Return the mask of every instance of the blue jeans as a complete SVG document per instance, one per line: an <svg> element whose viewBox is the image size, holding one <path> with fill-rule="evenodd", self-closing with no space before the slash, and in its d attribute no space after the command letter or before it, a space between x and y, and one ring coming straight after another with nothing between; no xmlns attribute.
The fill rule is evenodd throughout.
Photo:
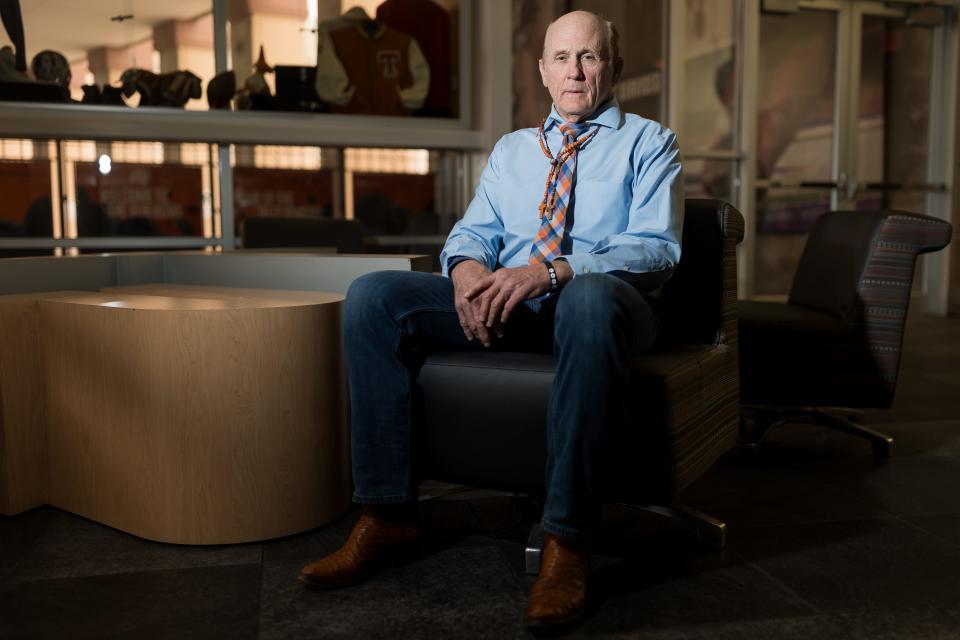
<svg viewBox="0 0 960 640"><path fill-rule="evenodd" d="M628 283L611 274L586 274L577 276L542 305L519 305L505 326L503 338L494 338L492 349L553 352L558 363L548 413L547 472L542 528L549 533L576 540L586 537L598 515L602 469L598 468L607 434L627 426L631 356L647 350L655 341L657 317L647 298ZM416 354L443 349L485 349L476 341L466 341L454 307L452 282L445 277L419 272L388 271L368 274L354 281L346 295L344 325L345 348L352 414L352 455L356 502L372 505L416 501L419 481L412 463L411 390L421 358Z"/></svg>

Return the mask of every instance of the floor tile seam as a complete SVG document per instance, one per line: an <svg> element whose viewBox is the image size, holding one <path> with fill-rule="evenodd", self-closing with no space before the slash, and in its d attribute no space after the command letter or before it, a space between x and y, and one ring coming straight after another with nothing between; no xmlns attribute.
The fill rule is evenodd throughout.
<svg viewBox="0 0 960 640"><path fill-rule="evenodd" d="M15 576L16 569L20 562L16 562L5 574L0 574L0 593L6 590L8 586L12 588L14 586L19 582Z"/></svg>
<svg viewBox="0 0 960 640"><path fill-rule="evenodd" d="M259 568L258 577L257 602L256 604L257 634L258 639L264 635L262 613L264 601L263 594L265 588L264 575L264 560L265 552L264 545L261 543L260 548L258 568Z"/></svg>
<svg viewBox="0 0 960 640"><path fill-rule="evenodd" d="M837 623L829 613L813 613L808 615L792 615L764 618L759 618L752 621L734 621L722 623L722 626L729 627L736 627L746 625L748 630L752 627L754 622L760 623L769 622L775 623L781 628L785 622L816 622L826 626L828 631L836 632L838 636L827 636L832 637L844 638L849 637L843 633L847 630ZM717 623L709 622L697 626L715 629ZM748 637L759 637L757 636L745 636ZM766 638L771 636L762 636Z"/></svg>
<svg viewBox="0 0 960 640"><path fill-rule="evenodd" d="M515 571L507 550L504 545L496 545L501 559L505 565L511 582L525 598L527 594L527 578L530 577L523 569L519 574Z"/></svg>
<svg viewBox="0 0 960 640"><path fill-rule="evenodd" d="M707 621L681 625L672 625L670 629L678 629L682 631L689 629L707 629L715 632L718 628L753 627L758 624L769 623L775 623L781 626L786 622L816 621L827 625L832 631L841 632L846 630L831 618L835 617L829 613L811 613L803 615L788 615L740 620L736 619L727 621ZM617 638L624 637L637 637L641 638L644 636L612 636ZM681 635L677 638L686 638L688 635ZM704 636L698 635L693 636L698 638Z"/></svg>
<svg viewBox="0 0 960 640"><path fill-rule="evenodd" d="M816 615L824 615L824 612L808 600L799 594L798 592L763 568L749 560L733 548L733 553L747 566L778 588L784 593L789 595L799 603L805 606Z"/></svg>
<svg viewBox="0 0 960 640"><path fill-rule="evenodd" d="M913 607L883 608L872 606L868 603L863 603L845 607L832 608L823 610L822 615L829 618L840 618L859 615L865 615L887 614L897 616L907 615L921 611L928 611L931 607L938 613L944 613L940 610L943 605L930 605L930 607Z"/></svg>
<svg viewBox="0 0 960 640"><path fill-rule="evenodd" d="M739 526L734 522L732 525L730 520L726 520L728 527L728 535L733 536L740 532L745 532L775 528L805 526L810 525L833 524L895 520L899 519L895 513L884 511L883 514L872 516L845 517L809 520L780 522L757 524L751 524L743 526Z"/></svg>
<svg viewBox="0 0 960 640"><path fill-rule="evenodd" d="M960 461L960 453L943 453L927 452L916 450L916 452L904 457L897 458L901 460L906 460L915 461L952 459Z"/></svg>
<svg viewBox="0 0 960 640"><path fill-rule="evenodd" d="M960 543L955 542L942 536L906 519L908 517L926 517L924 516L906 516L896 518L901 521L904 525L923 533L947 545L960 553ZM945 515L957 515L955 514L942 514ZM941 514L933 514L937 516Z"/></svg>
<svg viewBox="0 0 960 640"><path fill-rule="evenodd" d="M954 510L947 510L943 511L939 510L929 511L891 511L892 515L896 518L913 517L925 517L948 516L960 516L960 510Z"/></svg>
<svg viewBox="0 0 960 640"><path fill-rule="evenodd" d="M855 492L851 491L848 486L835 480L825 479L823 481L828 485L835 489L843 491L847 495L853 498L858 503L865 504L865 499ZM877 509L887 516L890 517L897 518L902 515L899 511L886 507L877 506ZM855 518L851 520L857 520Z"/></svg>
<svg viewBox="0 0 960 640"><path fill-rule="evenodd" d="M490 538L494 538L490 533L489 529L484 521L479 515L471 500L467 500L466 503L467 508L474 520L479 527L481 535Z"/></svg>
<svg viewBox="0 0 960 640"><path fill-rule="evenodd" d="M185 567L173 567L144 569L132 571L123 571L103 573L97 573L77 575L45 576L27 576L19 579L17 582L37 582L61 580L71 580L104 577L125 576L168 572L187 571L194 571L225 568L263 566L254 562L237 563L208 565Z"/></svg>

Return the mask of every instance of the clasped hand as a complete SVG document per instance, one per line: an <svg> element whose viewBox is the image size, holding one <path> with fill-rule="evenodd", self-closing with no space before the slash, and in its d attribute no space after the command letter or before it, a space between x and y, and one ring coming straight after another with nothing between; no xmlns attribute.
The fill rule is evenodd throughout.
<svg viewBox="0 0 960 640"><path fill-rule="evenodd" d="M486 347L491 346L491 332L500 338L503 334L503 326L516 306L525 300L535 298L549 291L551 287L549 275L543 264L501 269L491 272L485 266L474 260L466 260L456 265L451 275L454 287L455 305L464 334L468 340L478 339Z"/></svg>

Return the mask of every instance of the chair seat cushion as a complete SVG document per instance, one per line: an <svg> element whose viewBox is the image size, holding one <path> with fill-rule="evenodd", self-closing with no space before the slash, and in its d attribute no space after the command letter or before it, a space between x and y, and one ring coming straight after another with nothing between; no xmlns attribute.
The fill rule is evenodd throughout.
<svg viewBox="0 0 960 640"><path fill-rule="evenodd" d="M742 404L797 406L834 406L887 408L892 400L885 392L881 369L861 327L826 312L788 303L746 301L739 303L739 326L738 331L741 374L741 400Z"/></svg>
<svg viewBox="0 0 960 640"><path fill-rule="evenodd" d="M544 492L547 408L554 376L554 357L549 354L508 352L440 352L427 358L417 380L422 397L423 433L419 433L423 472L432 479L487 488L540 494ZM639 502L663 502L694 479L735 442L738 417L736 359L729 356L727 345L689 345L633 359L634 411L629 432L614 435L608 468L618 470L608 478L610 498Z"/></svg>

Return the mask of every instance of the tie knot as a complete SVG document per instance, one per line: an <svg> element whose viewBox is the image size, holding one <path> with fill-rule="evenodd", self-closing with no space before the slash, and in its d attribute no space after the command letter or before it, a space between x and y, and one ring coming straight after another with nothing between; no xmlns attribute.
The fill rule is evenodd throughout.
<svg viewBox="0 0 960 640"><path fill-rule="evenodd" d="M559 128L566 138L571 138L575 140L577 138L581 135L588 129L589 125L585 123L562 123Z"/></svg>

